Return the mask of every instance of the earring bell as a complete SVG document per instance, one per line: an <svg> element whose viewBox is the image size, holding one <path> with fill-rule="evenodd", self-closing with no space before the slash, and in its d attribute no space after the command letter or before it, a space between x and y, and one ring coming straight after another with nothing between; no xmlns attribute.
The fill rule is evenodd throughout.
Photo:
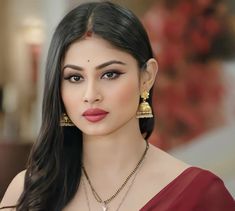
<svg viewBox="0 0 235 211"><path fill-rule="evenodd" d="M148 102L145 101L149 98L149 92L145 91L141 94L142 101L139 105L138 112L137 110L136 118L153 118L153 115L152 110Z"/></svg>
<svg viewBox="0 0 235 211"><path fill-rule="evenodd" d="M60 121L60 126L64 127L68 127L75 126L68 116L66 115L68 114L64 113L63 112L62 117Z"/></svg>

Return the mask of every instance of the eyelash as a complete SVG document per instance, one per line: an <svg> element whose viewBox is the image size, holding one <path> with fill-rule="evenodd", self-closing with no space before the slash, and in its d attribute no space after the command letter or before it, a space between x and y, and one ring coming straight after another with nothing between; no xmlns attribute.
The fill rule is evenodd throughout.
<svg viewBox="0 0 235 211"><path fill-rule="evenodd" d="M119 78L120 75L125 74L121 72L114 70L116 71L108 71L104 73L101 77L102 78L103 78L107 80L114 80L118 78ZM63 78L66 80L68 80L73 83L78 83L82 81L81 78L83 77L79 74L72 74L66 77ZM105 74L107 77L107 73L108 74L116 75L113 77L104 78Z"/></svg>
<svg viewBox="0 0 235 211"><path fill-rule="evenodd" d="M124 74L124 73L117 71L109 71L105 73L102 75L102 77L108 74L112 74L113 75L114 74L116 76L109 78L105 78L108 80L112 80L117 79L120 75Z"/></svg>
<svg viewBox="0 0 235 211"><path fill-rule="evenodd" d="M64 77L64 79L69 81L73 83L79 82L82 80L74 80L74 78L82 78L82 76L78 74L72 74L66 77Z"/></svg>

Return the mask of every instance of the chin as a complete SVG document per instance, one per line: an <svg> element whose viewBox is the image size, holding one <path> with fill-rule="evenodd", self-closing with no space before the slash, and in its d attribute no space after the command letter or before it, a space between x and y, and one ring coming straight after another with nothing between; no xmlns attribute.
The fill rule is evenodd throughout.
<svg viewBox="0 0 235 211"><path fill-rule="evenodd" d="M113 124L110 122L104 122L100 124L91 124L93 125L87 124L83 124L81 128L80 126L80 130L86 135L91 136L105 136L116 133L117 132L122 130L122 128L125 128L130 121L134 119L136 121L135 115L134 117L131 117L125 121L115 122L117 123Z"/></svg>
<svg viewBox="0 0 235 211"><path fill-rule="evenodd" d="M105 128L101 129L97 128L91 129L91 128L88 130L84 129L80 129L82 132L83 133L86 135L91 136L102 136L107 135L113 132L111 131L113 130L103 129Z"/></svg>
<svg viewBox="0 0 235 211"><path fill-rule="evenodd" d="M92 136L107 136L115 133L122 127L112 127L112 128L110 127L106 128L108 127L104 127L100 128L97 127L93 128L91 130L91 128L88 130L81 130L85 135Z"/></svg>

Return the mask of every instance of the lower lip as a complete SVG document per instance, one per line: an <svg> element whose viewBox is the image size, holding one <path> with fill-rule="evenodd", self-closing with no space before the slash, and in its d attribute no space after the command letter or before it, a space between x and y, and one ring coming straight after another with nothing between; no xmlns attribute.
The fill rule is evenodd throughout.
<svg viewBox="0 0 235 211"><path fill-rule="evenodd" d="M84 116L88 121L92 122L96 122L100 121L106 117L107 113L106 114L92 115L88 115Z"/></svg>

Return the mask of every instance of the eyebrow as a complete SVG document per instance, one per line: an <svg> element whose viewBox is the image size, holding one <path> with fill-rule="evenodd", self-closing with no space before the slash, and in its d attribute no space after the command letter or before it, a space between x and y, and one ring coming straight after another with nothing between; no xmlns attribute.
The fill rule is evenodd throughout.
<svg viewBox="0 0 235 211"><path fill-rule="evenodd" d="M95 67L96 70L101 69L105 67L113 64L118 64L125 65L127 64L121 61L116 60L112 60L107 62L106 62L99 65ZM70 68L80 71L84 70L83 68L77 65L70 64L66 64L63 68L63 70L66 68Z"/></svg>

